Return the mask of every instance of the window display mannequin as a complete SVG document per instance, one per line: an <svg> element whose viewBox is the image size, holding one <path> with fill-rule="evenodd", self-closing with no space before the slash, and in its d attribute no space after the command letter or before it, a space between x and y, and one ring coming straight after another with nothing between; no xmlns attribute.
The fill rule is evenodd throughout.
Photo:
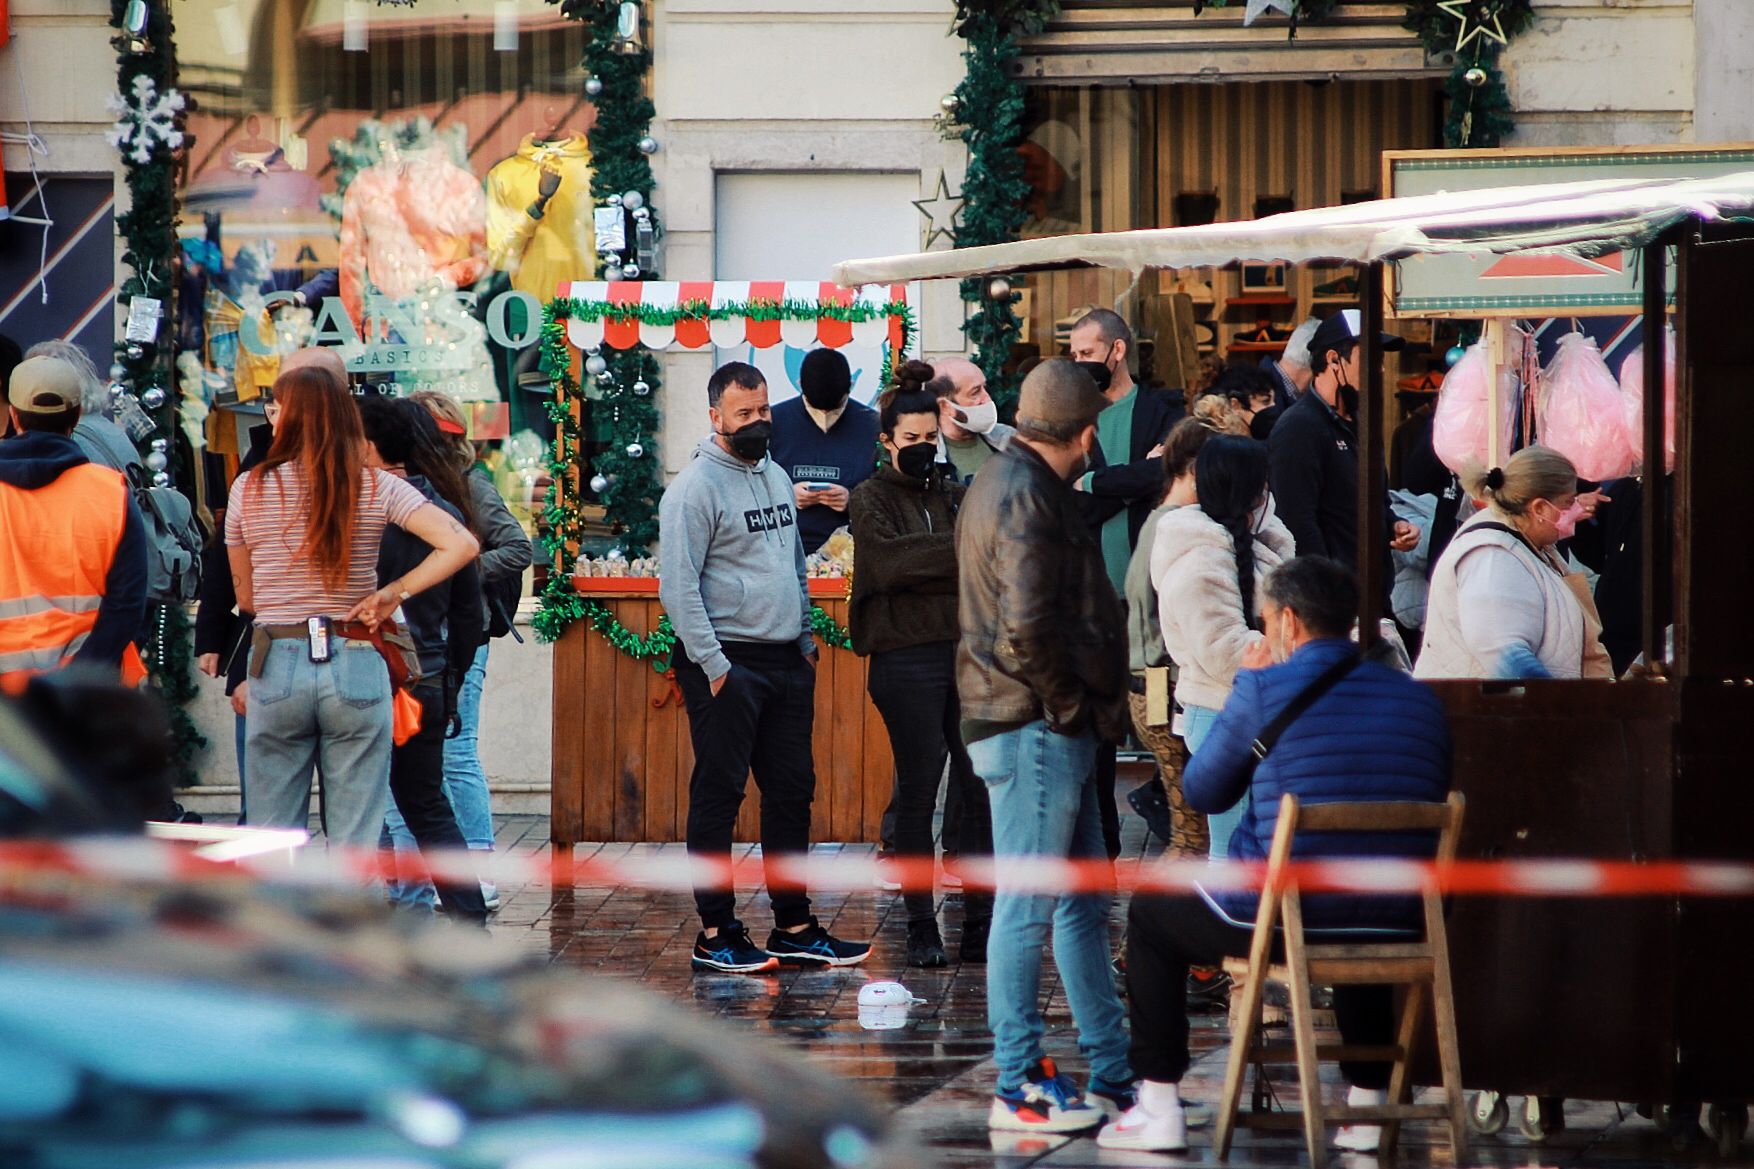
<svg viewBox="0 0 1754 1169"><path fill-rule="evenodd" d="M378 141L379 160L354 174L343 195L340 246L339 291L343 306L368 346L386 340L382 327L365 328L368 291L395 301L420 324L420 336L395 336L392 342L428 349L443 346L459 355L443 367L397 371L395 380L407 394L419 389L435 389L461 401L500 399L487 351L485 329L451 293L474 285L487 271L485 209L482 188L472 174L451 160L442 141L411 147L400 144L396 128L388 127Z"/></svg>
<svg viewBox="0 0 1754 1169"><path fill-rule="evenodd" d="M509 275L513 289L533 295L544 305L555 296L563 282L589 278L595 270L594 204L591 193L591 157L584 133L560 127L565 115L559 105L544 106L544 129L525 137L516 153L495 165L487 175L487 241L491 263Z"/></svg>

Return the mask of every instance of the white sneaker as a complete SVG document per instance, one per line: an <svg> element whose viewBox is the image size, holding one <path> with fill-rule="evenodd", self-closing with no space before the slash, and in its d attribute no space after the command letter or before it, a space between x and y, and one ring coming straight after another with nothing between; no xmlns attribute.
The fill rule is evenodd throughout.
<svg viewBox="0 0 1754 1169"><path fill-rule="evenodd" d="M1105 1125L1095 1138L1099 1147L1110 1149L1157 1152L1182 1152L1188 1150L1186 1109L1179 1107L1163 1115L1146 1114L1142 1105L1135 1105L1119 1118Z"/></svg>
<svg viewBox="0 0 1754 1169"><path fill-rule="evenodd" d="M1374 1153L1379 1150L1382 1134L1382 1126L1375 1124L1358 1124L1341 1127L1331 1142L1335 1148L1349 1152ZM1371 1090L1353 1086L1348 1090L1347 1105L1353 1107L1381 1106L1389 1103L1387 1090Z"/></svg>
<svg viewBox="0 0 1754 1169"><path fill-rule="evenodd" d="M873 884L876 889L887 892L899 892L902 886L900 881L892 879L892 871L887 862L891 859L890 854L879 853L877 859L878 871L873 880Z"/></svg>

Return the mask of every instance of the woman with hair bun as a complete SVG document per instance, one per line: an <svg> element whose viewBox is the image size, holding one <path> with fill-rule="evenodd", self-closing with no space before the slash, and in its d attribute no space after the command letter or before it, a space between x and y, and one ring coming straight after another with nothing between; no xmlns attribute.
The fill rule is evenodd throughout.
<svg viewBox="0 0 1754 1169"><path fill-rule="evenodd" d="M961 737L954 662L960 637L955 522L965 489L938 459L939 399L954 389L948 379L933 379L930 365L912 360L897 370L896 387L878 399L884 464L852 493L850 513L856 558L848 625L855 652L870 657L868 689L888 731L895 762L894 841L899 857L933 857L932 820L939 784L948 759L952 787L960 797L959 855L990 855L991 835L986 789L970 764ZM909 923L905 959L908 966L932 968L948 965L932 890L918 889L903 895ZM960 960L984 962L992 912L992 895L967 890L964 894Z"/></svg>
<svg viewBox="0 0 1754 1169"><path fill-rule="evenodd" d="M1470 465L1461 476L1465 490L1486 507L1459 529L1433 569L1423 647L1414 672L1419 678L1607 678L1613 674L1599 640L1600 622L1584 576L1571 572L1553 546L1572 535L1578 522L1594 514L1598 496L1578 494L1576 467L1561 453L1538 444L1516 452L1501 469Z"/></svg>

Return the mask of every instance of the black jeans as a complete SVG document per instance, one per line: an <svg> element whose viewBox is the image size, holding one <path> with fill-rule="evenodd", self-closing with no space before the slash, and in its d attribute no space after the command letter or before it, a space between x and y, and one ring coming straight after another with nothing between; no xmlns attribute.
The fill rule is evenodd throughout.
<svg viewBox="0 0 1754 1169"><path fill-rule="evenodd" d="M689 854L729 859L735 823L751 771L761 792L761 842L764 858L807 852L816 779L812 754L815 667L803 657L796 642L776 643L724 642L721 647L733 666L715 697L704 673L677 645L673 666L684 696L695 757L690 783L686 835ZM768 885L776 928L804 925L810 918L810 903L803 886L776 881L769 870ZM696 906L705 928L721 928L736 919L734 891L727 889L696 888Z"/></svg>
<svg viewBox="0 0 1754 1169"><path fill-rule="evenodd" d="M1247 956L1253 931L1224 921L1198 896L1177 897L1138 895L1130 905L1126 945L1126 961L1131 1037L1130 1062L1136 1076L1159 1082L1179 1082L1189 1067L1189 1025L1186 1006L1186 983L1190 965L1215 965L1228 956ZM1386 1046L1395 1042L1392 989L1386 986L1335 986L1334 1009L1343 1039L1349 1045ZM1388 1087L1390 1064L1341 1062L1341 1073L1350 1084L1371 1090ZM1324 934L1323 941L1371 940Z"/></svg>
<svg viewBox="0 0 1754 1169"><path fill-rule="evenodd" d="M1105 741L1098 744L1094 774L1096 793L1105 849L1110 861L1117 859L1121 850L1120 825L1116 798L1117 776L1117 746Z"/></svg>
<svg viewBox="0 0 1754 1169"><path fill-rule="evenodd" d="M898 856L933 857L932 821L940 778L949 759L951 790L960 793L961 819L958 843L961 855L991 855L991 822L984 783L975 775L960 737L960 706L954 682L955 641L940 641L872 654L867 689L886 725L895 762L897 796L894 841ZM934 894L923 890L903 895L910 922L930 920L935 916ZM965 919L977 920L991 917L991 895L966 891L964 898Z"/></svg>
<svg viewBox="0 0 1754 1169"><path fill-rule="evenodd" d="M392 748L389 786L397 809L421 848L466 849L466 844L443 786L443 754L448 705L443 685L417 686L412 694L423 706L419 731L403 745ZM485 924L487 910L479 880L456 884L434 880L434 886L443 909L459 919Z"/></svg>
<svg viewBox="0 0 1754 1169"><path fill-rule="evenodd" d="M946 858L957 856L961 850L962 789L959 783L951 782L944 788L943 815L939 839ZM880 821L880 849L885 854L895 853L895 824L900 801L899 776L892 785L892 792Z"/></svg>

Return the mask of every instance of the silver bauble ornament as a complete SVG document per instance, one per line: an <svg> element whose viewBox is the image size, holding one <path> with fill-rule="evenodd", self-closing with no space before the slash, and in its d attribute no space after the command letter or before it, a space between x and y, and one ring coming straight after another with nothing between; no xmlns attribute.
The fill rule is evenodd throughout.
<svg viewBox="0 0 1754 1169"><path fill-rule="evenodd" d="M616 194L612 194L607 197L606 203L609 207L619 207L623 205L623 196Z"/></svg>
<svg viewBox="0 0 1754 1169"><path fill-rule="evenodd" d="M110 368L109 373L109 378L111 382L120 382L126 375L125 367L118 362L113 364Z"/></svg>
<svg viewBox="0 0 1754 1169"><path fill-rule="evenodd" d="M608 367L606 359L599 354L593 353L585 359L585 371L592 376L600 376L606 372Z"/></svg>
<svg viewBox="0 0 1754 1169"><path fill-rule="evenodd" d="M625 449L627 457L637 459L643 457L644 453L643 445L638 442L634 442L627 445Z"/></svg>
<svg viewBox="0 0 1754 1169"><path fill-rule="evenodd" d="M603 83L598 77L592 77L587 79L584 85L585 92L588 96L595 97L599 96L603 90Z"/></svg>
<svg viewBox="0 0 1754 1169"><path fill-rule="evenodd" d="M166 398L166 392L160 387L155 386L148 389L141 394L141 401L144 407L149 410L157 410L165 404Z"/></svg>
<svg viewBox="0 0 1754 1169"><path fill-rule="evenodd" d="M958 97L954 94L948 94L941 98L940 105L942 110L947 114L954 114L960 104Z"/></svg>
<svg viewBox="0 0 1754 1169"><path fill-rule="evenodd" d="M130 359L139 360L144 354L144 348L137 344L131 344L127 346L126 353Z"/></svg>
<svg viewBox="0 0 1754 1169"><path fill-rule="evenodd" d="M995 276L989 282L987 289L989 299L996 301L1006 300L1012 294L1012 287L1008 279L1002 276Z"/></svg>
<svg viewBox="0 0 1754 1169"><path fill-rule="evenodd" d="M153 487L164 488L171 486L171 479L168 473L163 471L159 471L153 475L152 480Z"/></svg>
<svg viewBox="0 0 1754 1169"><path fill-rule="evenodd" d="M637 144L637 148L643 153L649 155L655 154L659 149L659 142L653 137L648 135L640 139Z"/></svg>
<svg viewBox="0 0 1754 1169"><path fill-rule="evenodd" d="M628 279L636 279L641 273L641 266L636 262L630 261L622 266L621 271L622 275Z"/></svg>
<svg viewBox="0 0 1754 1169"><path fill-rule="evenodd" d="M622 197L622 205L631 211L636 211L644 206L644 197L638 190L632 190L625 193Z"/></svg>
<svg viewBox="0 0 1754 1169"><path fill-rule="evenodd" d="M642 206L636 209L633 213L636 221L642 223L649 222L650 218L650 209Z"/></svg>
<svg viewBox="0 0 1754 1169"><path fill-rule="evenodd" d="M169 446L169 440L162 437L152 438L148 448L154 452L164 452L168 450Z"/></svg>
<svg viewBox="0 0 1754 1169"><path fill-rule="evenodd" d="M112 399L119 400L127 393L126 388L118 379L111 382L108 388L109 393Z"/></svg>
<svg viewBox="0 0 1754 1169"><path fill-rule="evenodd" d="M601 474L596 474L589 480L589 485L592 492L599 495L605 491L609 485L608 479Z"/></svg>
<svg viewBox="0 0 1754 1169"><path fill-rule="evenodd" d="M1464 81L1470 88L1479 88L1487 82L1488 78L1487 72L1477 66L1466 71L1464 75Z"/></svg>
<svg viewBox="0 0 1754 1169"><path fill-rule="evenodd" d="M149 470L156 472L165 470L168 465L168 458L164 452L155 450L145 456L145 464Z"/></svg>
<svg viewBox="0 0 1754 1169"><path fill-rule="evenodd" d="M633 393L637 396L647 396L650 392L650 385L642 379L634 383L632 387Z"/></svg>

